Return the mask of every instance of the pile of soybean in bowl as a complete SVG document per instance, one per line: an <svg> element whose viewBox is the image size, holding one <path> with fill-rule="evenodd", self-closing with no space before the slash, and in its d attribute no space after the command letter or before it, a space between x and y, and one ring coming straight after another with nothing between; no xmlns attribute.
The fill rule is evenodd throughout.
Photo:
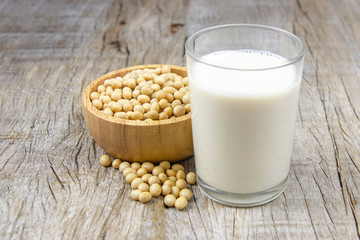
<svg viewBox="0 0 360 240"><path fill-rule="evenodd" d="M130 163L119 159L114 159L112 162L109 155L104 155L100 157L100 164L106 167L111 165L120 171L124 176L127 183L131 185L132 190L129 196L134 200L144 203L148 202L153 198L159 197L160 195L164 196L164 204L168 207L174 207L179 210L184 209L187 205L192 196L192 192L188 188L188 184L193 185L196 181L196 176L194 172L189 172L186 174L182 165L177 163L171 165L169 161L162 161L156 166L150 162L139 163L137 162Z"/></svg>
<svg viewBox="0 0 360 240"><path fill-rule="evenodd" d="M95 107L105 114L118 118L132 120L141 120L148 121L169 119L182 116L190 112L190 99L188 82L188 78L171 72L171 68L166 65L153 69L138 69L130 72L123 76L105 80L103 84L99 85L96 90L90 94L90 99Z"/></svg>

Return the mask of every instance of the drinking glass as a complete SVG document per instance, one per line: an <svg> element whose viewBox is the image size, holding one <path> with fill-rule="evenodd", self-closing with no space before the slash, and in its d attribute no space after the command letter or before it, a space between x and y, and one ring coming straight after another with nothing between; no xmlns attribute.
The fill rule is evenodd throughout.
<svg viewBox="0 0 360 240"><path fill-rule="evenodd" d="M300 87L305 51L305 45L303 41L293 34L284 30L269 26L246 24L232 24L212 27L199 31L188 38L185 44L190 91L192 127L196 170L198 178L198 185L207 196L216 201L230 206L254 206L266 203L278 197L284 190L288 183L288 179Z"/></svg>

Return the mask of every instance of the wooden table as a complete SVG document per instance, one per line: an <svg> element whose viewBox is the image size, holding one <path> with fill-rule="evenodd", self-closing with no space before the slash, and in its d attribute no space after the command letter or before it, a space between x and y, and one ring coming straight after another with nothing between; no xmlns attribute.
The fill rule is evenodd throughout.
<svg viewBox="0 0 360 240"><path fill-rule="evenodd" d="M0 4L0 181L0 238L7 239L262 239L358 239L360 235L360 38L360 2L353 0L236 1L203 0L109 1L100 0L58 1L35 0L25 1L2 0ZM81 106L81 94L87 84L104 73L127 66L154 63L184 65L184 42L189 35L205 27L225 23L255 23L276 26L293 32L306 41L308 48L304 70L289 187L279 198L269 204L252 208L236 208L223 206L205 197L196 185L192 187L194 196L185 210L166 209L160 197L147 204L132 201L129 196L130 189L117 169L100 167L99 158L104 152L92 139L84 121ZM187 170L194 170L194 162L192 158L182 161Z"/></svg>

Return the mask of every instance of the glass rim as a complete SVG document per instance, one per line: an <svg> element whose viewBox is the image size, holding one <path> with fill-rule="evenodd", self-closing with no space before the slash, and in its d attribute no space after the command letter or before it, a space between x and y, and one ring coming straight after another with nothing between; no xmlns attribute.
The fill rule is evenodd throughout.
<svg viewBox="0 0 360 240"><path fill-rule="evenodd" d="M279 68L290 65L300 60L304 57L306 50L306 46L303 40L294 34L288 31L275 27L257 24L226 24L222 25L219 25L206 28L196 32L193 34L186 40L185 45L186 54L187 54L196 60L202 63L210 66L232 70L249 71L269 70ZM190 46L190 44L194 42L197 37L205 33L213 31L218 29L233 28L238 28L241 27L250 27L250 28L266 30L278 33L288 37L293 40L297 41L300 45L301 49L295 57L288 59L284 62L263 67L246 68L230 66L220 64L216 64L210 61L206 60L199 55L194 52Z"/></svg>

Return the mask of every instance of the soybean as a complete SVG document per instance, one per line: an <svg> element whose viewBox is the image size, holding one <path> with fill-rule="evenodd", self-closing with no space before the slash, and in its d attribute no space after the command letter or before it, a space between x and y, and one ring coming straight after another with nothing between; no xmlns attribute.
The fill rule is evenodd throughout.
<svg viewBox="0 0 360 240"><path fill-rule="evenodd" d="M145 176L143 175L147 174L147 170L144 168L142 167L137 170L137 175L140 177Z"/></svg>
<svg viewBox="0 0 360 240"><path fill-rule="evenodd" d="M176 199L175 204L174 204L176 209L181 210L185 208L187 206L188 202L186 198L184 197L180 197Z"/></svg>
<svg viewBox="0 0 360 240"><path fill-rule="evenodd" d="M184 167L182 165L178 164L173 164L171 167L171 169L177 172L179 170L183 170L184 172Z"/></svg>
<svg viewBox="0 0 360 240"><path fill-rule="evenodd" d="M186 181L191 185L195 184L196 182L196 174L193 172L189 172L186 176Z"/></svg>
<svg viewBox="0 0 360 240"><path fill-rule="evenodd" d="M157 197L161 194L162 190L161 186L159 185L161 184L155 183L151 185L149 190L153 197Z"/></svg>
<svg viewBox="0 0 360 240"><path fill-rule="evenodd" d="M102 155L100 158L100 163L101 165L106 167L110 165L111 165L111 159L109 155Z"/></svg>
<svg viewBox="0 0 360 240"><path fill-rule="evenodd" d="M136 189L137 190L132 190L130 194L130 196L133 200L138 201L139 199L139 197L142 192L141 191Z"/></svg>
<svg viewBox="0 0 360 240"><path fill-rule="evenodd" d="M132 189L136 190L140 184L144 182L141 178L137 177L139 178L135 178L131 183L131 185Z"/></svg>
<svg viewBox="0 0 360 240"><path fill-rule="evenodd" d="M171 193L171 186L166 184L162 185L162 195L166 196L167 195Z"/></svg>
<svg viewBox="0 0 360 240"><path fill-rule="evenodd" d="M161 68L151 69L137 69L128 73L123 77L117 77L110 79L106 79L103 84L99 85L96 90L90 93L89 97L94 107L101 111L106 115L124 119L141 121L161 120L177 117L190 113L190 99L188 83L188 78L171 72L171 67L164 64Z"/></svg>
<svg viewBox="0 0 360 240"><path fill-rule="evenodd" d="M146 172L151 172L153 170L154 166L154 164L150 162L144 162L142 165L142 167L146 169L148 171Z"/></svg>
<svg viewBox="0 0 360 240"><path fill-rule="evenodd" d="M122 172L125 170L125 169L130 167L130 163L128 162L122 162L119 166L119 171Z"/></svg>
<svg viewBox="0 0 360 240"><path fill-rule="evenodd" d="M123 171L123 175L126 177L128 174L132 173L136 174L136 170L133 168L129 167L127 168Z"/></svg>
<svg viewBox="0 0 360 240"><path fill-rule="evenodd" d="M186 188L181 190L179 195L180 197L184 197L188 200L190 200L192 196L192 192L188 189Z"/></svg>
<svg viewBox="0 0 360 240"><path fill-rule="evenodd" d="M142 192L139 196L139 201L143 203L149 202L152 198L152 196L150 192Z"/></svg>
<svg viewBox="0 0 360 240"><path fill-rule="evenodd" d="M152 173L154 176L158 176L160 173L164 173L164 169L160 166L157 166L153 168Z"/></svg>
<svg viewBox="0 0 360 240"><path fill-rule="evenodd" d="M161 161L159 164L159 166L163 168L165 170L169 169L170 167L171 166L169 161Z"/></svg>
<svg viewBox="0 0 360 240"><path fill-rule="evenodd" d="M118 169L121 163L121 160L119 159L114 159L112 163L113 168Z"/></svg>
<svg viewBox="0 0 360 240"><path fill-rule="evenodd" d="M146 183L141 183L138 185L138 189L143 192L149 191L149 185Z"/></svg>
<svg viewBox="0 0 360 240"><path fill-rule="evenodd" d="M137 176L135 173L130 173L126 176L125 181L129 184L131 184L134 179L138 177Z"/></svg>
<svg viewBox="0 0 360 240"><path fill-rule="evenodd" d="M187 182L183 179L178 179L176 182L176 186L181 190L186 188L187 186Z"/></svg>
<svg viewBox="0 0 360 240"><path fill-rule="evenodd" d="M176 197L174 195L170 194L169 194L165 196L164 199L164 204L169 207L173 207L174 206L176 201Z"/></svg>

